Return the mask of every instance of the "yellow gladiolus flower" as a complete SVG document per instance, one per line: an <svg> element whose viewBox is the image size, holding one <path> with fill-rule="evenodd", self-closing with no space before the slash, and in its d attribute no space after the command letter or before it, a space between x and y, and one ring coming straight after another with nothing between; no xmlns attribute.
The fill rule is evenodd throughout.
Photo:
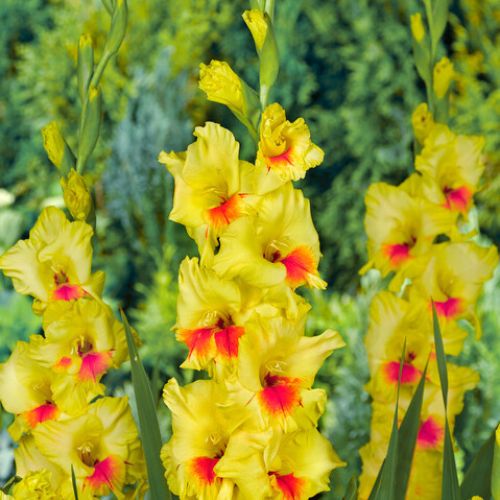
<svg viewBox="0 0 500 500"><path fill-rule="evenodd" d="M209 65L200 64L200 75L199 86L201 90L205 92L209 100L226 105L230 109L237 115L246 116L247 112L247 106L244 93L243 83L236 73L232 70L228 63L216 60L212 60Z"/></svg>
<svg viewBox="0 0 500 500"><path fill-rule="evenodd" d="M268 186L263 190L272 190L291 180L298 180L304 178L307 170L317 166L323 161L324 155L323 151L311 141L309 129L303 119L299 118L292 123L286 119L285 111L279 104L275 103L267 107L263 113L260 126L260 137L256 161L256 166L263 178L262 185Z"/></svg>
<svg viewBox="0 0 500 500"><path fill-rule="evenodd" d="M39 423L57 418L60 411L54 400L53 392L51 388L55 375L50 369L36 362L30 355L30 344L20 341L16 345L11 355L7 361L0 365L0 395L2 406L8 411L18 416L14 424L9 428L15 440L19 438L21 434L35 428ZM33 335L31 341L37 347L44 338Z"/></svg>
<svg viewBox="0 0 500 500"><path fill-rule="evenodd" d="M198 244L202 258L208 249L215 246L217 238L230 223L249 211L248 195L253 192L253 166L238 159L239 145L230 131L215 123L207 122L204 127L197 127L194 134L197 138L196 142L190 145L185 153L160 153L159 162L164 163L175 179L174 203L169 219L185 225L189 233Z"/></svg>
<svg viewBox="0 0 500 500"><path fill-rule="evenodd" d="M470 242L462 243L445 243L434 245L431 258L421 276L415 278L414 285L410 290L410 296L416 300L420 298L427 302L429 314L431 309L431 300L433 301L438 315L444 324L464 318L470 321L479 328L479 323L474 312L475 304L480 294L483 283L491 277L498 263L498 253L495 246L484 248Z"/></svg>
<svg viewBox="0 0 500 500"><path fill-rule="evenodd" d="M305 500L314 496L323 491L329 491L329 475L333 469L345 465L336 454L328 441L315 429L307 429L284 435L277 433L263 433L259 434L239 433L230 439L224 456L219 460L214 469L218 476L234 479L242 498L275 498Z"/></svg>
<svg viewBox="0 0 500 500"><path fill-rule="evenodd" d="M432 113L429 111L427 103L421 103L415 109L412 115L412 125L415 137L420 144L423 144L428 135L429 135L435 124L433 118Z"/></svg>
<svg viewBox="0 0 500 500"><path fill-rule="evenodd" d="M84 178L73 169L71 170L66 178L62 177L60 182L63 190L64 201L67 207L74 219L84 221L87 219L92 207L92 199L89 191L86 185Z"/></svg>
<svg viewBox="0 0 500 500"><path fill-rule="evenodd" d="M238 376L237 383L231 387L231 397L242 404L246 404L260 414L263 427L276 426L291 429L297 426L315 425L322 412L317 410L323 406L324 391L311 389L316 373L324 361L334 350L344 346L344 342L338 333L329 330L315 337L303 336L305 319L294 322L287 321L282 318L256 318L246 324L246 334L240 341L240 350L238 358Z"/></svg>
<svg viewBox="0 0 500 500"><path fill-rule="evenodd" d="M49 461L40 451L35 444L33 434L25 434L20 438L14 451L14 455L16 471L16 475L20 477L24 477L42 470L48 471L48 477L53 491L59 491L65 481L69 480L67 468L63 469Z"/></svg>
<svg viewBox="0 0 500 500"><path fill-rule="evenodd" d="M50 479L50 472L44 469L38 471L29 473L18 483L16 483L12 489L13 498L17 500L54 500L61 498L57 492L53 490Z"/></svg>
<svg viewBox="0 0 500 500"><path fill-rule="evenodd" d="M7 276L12 278L15 289L21 294L32 295L35 299L34 308L38 311L43 310L48 302L60 300L65 301L74 300L89 294L93 295L101 293L104 280L103 272L91 274L92 249L91 245L92 227L81 221L69 222L62 211L54 207L49 207L43 210L36 224L31 230L29 239L20 241L0 257L0 267Z"/></svg>
<svg viewBox="0 0 500 500"><path fill-rule="evenodd" d="M237 277L247 284L259 287L266 287L286 283L293 289L304 284L317 288L325 288L326 284L318 275L317 268L320 256L319 239L311 219L309 201L303 197L302 192L287 184L263 197L257 208L258 215L254 218L250 217L242 218L232 223L221 236L219 253L214 257L213 268L219 274L230 279Z"/></svg>
<svg viewBox="0 0 500 500"><path fill-rule="evenodd" d="M367 210L365 220L365 229L368 236L368 248L369 262L361 271L362 273L372 267L378 268L384 276L393 270L397 273L392 285L396 289L405 277L414 277L423 268L428 257L428 252L435 237L440 234L447 234L453 226L455 219L454 214L444 208L436 206L421 198L413 198L401 187L396 187L383 183L375 183L370 186L365 198L365 202Z"/></svg>
<svg viewBox="0 0 500 500"><path fill-rule="evenodd" d="M200 380L181 388L175 379L171 379L165 386L163 394L165 403L172 412L172 438L162 447L161 458L166 470L165 474L171 491L182 499L201 499L232 498L234 481L219 477L213 468L224 455L230 436L242 426L252 415L244 406L234 411L228 411L226 403L226 393L224 387L212 381Z"/></svg>
<svg viewBox="0 0 500 500"><path fill-rule="evenodd" d="M257 9L245 10L242 16L244 21L248 28L253 38L257 51L260 52L266 38L268 27L268 25L265 19L264 15L261 10Z"/></svg>
<svg viewBox="0 0 500 500"><path fill-rule="evenodd" d="M73 413L79 408L84 408L92 398L104 394L104 386L98 382L109 368L121 365L127 357L127 348L123 325L115 319L110 309L105 305L92 300L80 299L73 302L57 302L49 305L45 313L43 323L45 335L45 341L33 355L40 363L51 368L57 375L52 384L53 397L60 408Z"/></svg>
<svg viewBox="0 0 500 500"><path fill-rule="evenodd" d="M48 422L38 427L33 433L36 446L49 460L69 473L68 464L73 464L78 486L82 494L89 498L114 493L119 496L124 486L145 479L144 461L136 427L128 405L128 398L102 398L90 405L86 414L59 422Z"/></svg>
<svg viewBox="0 0 500 500"><path fill-rule="evenodd" d="M478 183L485 167L481 157L484 144L484 138L476 136L455 135L446 125L439 124L434 126L425 141L423 151L416 157L415 166L418 171L423 174L423 194L433 202L454 211L466 213L472 204L472 196L476 192ZM426 177L434 180L440 189L429 188L425 180Z"/></svg>
<svg viewBox="0 0 500 500"><path fill-rule="evenodd" d="M433 72L433 88L434 92L439 99L443 98L448 91L450 84L454 77L454 71L452 62L446 57L443 58L435 64Z"/></svg>
<svg viewBox="0 0 500 500"><path fill-rule="evenodd" d="M425 29L422 20L421 13L416 13L411 15L410 19L411 21L411 31L414 38L419 44L422 41L425 35Z"/></svg>
<svg viewBox="0 0 500 500"><path fill-rule="evenodd" d="M241 297L240 290L236 282L222 279L215 274L211 269L200 267L197 259L187 259L182 262L179 272L179 296L177 306L177 323L175 327L178 339L186 344L189 349L189 355L182 367L201 369L211 366L212 362L225 364L237 358L239 339L244 333L244 326L237 321L241 308Z"/></svg>

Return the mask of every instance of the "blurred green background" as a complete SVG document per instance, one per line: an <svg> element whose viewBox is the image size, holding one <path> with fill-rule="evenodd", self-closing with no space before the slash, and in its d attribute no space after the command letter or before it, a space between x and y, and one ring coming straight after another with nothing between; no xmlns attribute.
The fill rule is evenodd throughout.
<svg viewBox="0 0 500 500"><path fill-rule="evenodd" d="M310 334L328 327L338 329L349 345L326 362L317 382L330 392L328 410L322 421L323 429L349 467L333 474L339 499L349 478L361 468L357 451L369 438L370 399L363 391L368 375L363 343L369 300L381 285L373 273L360 281L357 271L365 261L363 194L370 183L381 179L396 185L412 171L411 111L423 98L423 89L413 66L408 16L420 9L418 0L277 0L276 35L280 50L281 72L271 98L283 104L291 120L303 115L311 128L313 140L326 151L324 165L311 171L301 186L310 197L324 255L320 270L329 283L328 292L307 294L313 305L309 326ZM183 150L192 140L192 128L206 120L218 121L235 132L245 158L252 160L252 146L245 131L223 107L207 102L197 87L198 65L213 58L225 60L252 85L257 83L258 60L241 15L248 2L237 0L130 0L129 28L123 47L103 77L104 117L101 139L87 174L95 185L98 223L94 265L107 272L106 301L124 307L144 341L142 356L157 390L171 375L187 382L197 375L177 368L186 353L169 331L175 319L176 279L179 260L197 252L182 228L168 221L173 182L156 160L159 150ZM1 0L0 9L0 253L27 234L41 209L48 204L63 205L57 174L43 152L40 128L56 118L70 142L75 138L79 114L75 69L76 49L80 32L91 33L99 57L109 19L98 0ZM452 124L457 131L487 136L485 181L477 199L477 214L484 238L498 245L500 234L498 213L500 149L498 118L500 110L500 59L499 44L500 0L454 0L443 47L454 61L457 77L452 103ZM467 395L465 409L457 424L460 463L466 463L500 418L500 301L497 278L488 284L478 308L485 332L480 343L470 341L459 362L472 365L482 374L479 387ZM31 313L30 300L14 293L7 279L0 278L0 359L6 358L15 342L39 330L40 320ZM107 381L114 392L131 393L127 368L109 375ZM168 433L168 414L160 404L163 432ZM10 466L8 459L0 457L0 474Z"/></svg>

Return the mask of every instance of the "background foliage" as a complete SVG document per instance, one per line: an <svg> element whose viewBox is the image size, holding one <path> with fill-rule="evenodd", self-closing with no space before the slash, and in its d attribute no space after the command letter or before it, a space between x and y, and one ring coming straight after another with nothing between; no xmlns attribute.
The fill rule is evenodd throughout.
<svg viewBox="0 0 500 500"><path fill-rule="evenodd" d="M272 98L282 103L291 119L304 115L314 139L326 152L324 165L310 172L303 186L311 200L323 250L322 272L330 284L328 293L309 295L314 307L309 326L311 334L330 326L339 329L349 346L326 362L318 382L332 394L322 426L349 467L335 472L339 494L359 465L358 448L368 440L369 400L362 388L368 377L363 343L369 300L380 284L373 274L360 282L357 272L364 261L363 198L367 186L377 180L398 184L412 170L411 110L424 96L413 66L408 18L419 6L418 0L281 0L277 2L276 31L282 68ZM129 30L121 51L105 75L103 86L105 113L102 134L89 174L97 183L98 228L95 266L107 270L106 298L125 308L144 341L142 356L158 390L168 376L189 380L195 374L177 369L185 353L169 331L175 320L177 266L184 255L196 253L182 228L167 221L173 182L156 160L159 150L182 150L192 139L191 128L211 118L234 130L242 145L242 154L251 160L252 148L245 131L223 107L208 103L197 89L198 64L214 58L227 60L251 84L257 83L257 60L250 37L240 17L248 2L241 0L144 0L130 3ZM40 128L56 118L70 141L74 138L78 114L75 72L75 56L79 32L91 32L97 52L102 48L106 19L99 0L2 0L0 10L0 253L26 234L44 205L62 203L57 178L43 151ZM452 4L452 21L445 35L446 49L452 56L458 74L453 103L453 124L460 132L484 134L487 138L485 182L478 198L478 216L484 235L498 245L500 232L497 204L499 193L500 136L498 129L500 68L499 39L500 0L455 0ZM481 373L481 385L467 396L465 410L456 424L462 462L467 462L500 416L500 323L495 311L499 311L498 276L488 286L479 308L484 330L483 342L469 346L460 362L473 364ZM31 313L29 300L13 293L8 282L0 278L0 358L6 358L14 342L39 329L39 320ZM114 390L131 393L126 371L109 375Z"/></svg>

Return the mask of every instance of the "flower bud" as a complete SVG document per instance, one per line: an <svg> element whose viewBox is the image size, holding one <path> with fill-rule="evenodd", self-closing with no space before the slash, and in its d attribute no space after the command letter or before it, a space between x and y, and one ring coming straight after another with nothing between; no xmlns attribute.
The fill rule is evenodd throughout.
<svg viewBox="0 0 500 500"><path fill-rule="evenodd" d="M411 28L412 34L417 43L421 43L425 35L425 31L420 12L415 14L411 15Z"/></svg>
<svg viewBox="0 0 500 500"><path fill-rule="evenodd" d="M66 178L61 178L61 184L63 191L64 200L67 207L74 219L85 221L90 213L92 206L92 199L89 191L86 185L84 178L73 169L71 170Z"/></svg>
<svg viewBox="0 0 500 500"><path fill-rule="evenodd" d="M454 77L454 72L453 65L447 57L443 57L440 61L438 61L434 67L433 74L433 89L435 94L438 99L442 99L448 91L450 84Z"/></svg>
<svg viewBox="0 0 500 500"><path fill-rule="evenodd" d="M257 9L253 9L251 10L247 10L242 14L243 19L249 30L253 38L256 48L257 52L260 53L265 41L268 29L268 25L265 18L263 13Z"/></svg>
<svg viewBox="0 0 500 500"><path fill-rule="evenodd" d="M426 103L420 103L414 111L412 115L412 125L415 137L420 144L423 144L426 138L429 134L434 125L434 120L431 112L430 112Z"/></svg>
<svg viewBox="0 0 500 500"><path fill-rule="evenodd" d="M223 104L230 108L237 115L246 115L246 106L243 89L243 84L241 80L226 62L212 60L208 66L204 64L200 64L200 77L199 86L201 90L205 92L209 100Z"/></svg>
<svg viewBox="0 0 500 500"><path fill-rule="evenodd" d="M93 87L90 87L88 94L88 104L79 137L79 143L77 165L77 171L80 172L87 162L95 147L99 134L101 119L102 96L100 90Z"/></svg>
<svg viewBox="0 0 500 500"><path fill-rule="evenodd" d="M107 38L104 50L104 53L115 54L118 50L124 38L126 32L128 13L127 4L126 0L116 0L112 18L110 31Z"/></svg>
<svg viewBox="0 0 500 500"><path fill-rule="evenodd" d="M52 121L42 128L43 145L50 161L60 170L62 174L66 173L69 169L73 167L75 161L73 153L65 141L56 122Z"/></svg>
<svg viewBox="0 0 500 500"><path fill-rule="evenodd" d="M94 56L91 37L87 34L83 34L80 38L78 48L78 56L77 73L78 87L81 101L83 104L88 89L93 72L94 66Z"/></svg>

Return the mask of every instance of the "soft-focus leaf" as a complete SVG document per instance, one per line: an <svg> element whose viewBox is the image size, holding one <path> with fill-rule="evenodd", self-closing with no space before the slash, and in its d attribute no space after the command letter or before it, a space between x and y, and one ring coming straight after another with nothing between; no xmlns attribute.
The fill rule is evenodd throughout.
<svg viewBox="0 0 500 500"><path fill-rule="evenodd" d="M466 472L460 488L461 499L466 500L475 495L481 496L483 498L489 498L492 496L491 487L496 437L496 433L494 430L489 439L485 442L476 455Z"/></svg>
<svg viewBox="0 0 500 500"><path fill-rule="evenodd" d="M121 311L122 319L125 329L131 365L132 379L136 400L141 438L147 467L150 494L152 499L157 500L162 500L171 498L164 476L164 469L160 460L161 438L152 391L145 371L140 359L132 334L128 321L123 311Z"/></svg>
<svg viewBox="0 0 500 500"><path fill-rule="evenodd" d="M396 497L404 500L411 470L411 466L420 424L420 415L422 406L427 369L426 365L416 390L409 405L398 432L399 436L398 440L397 461L397 474L395 478L395 487Z"/></svg>
<svg viewBox="0 0 500 500"><path fill-rule="evenodd" d="M75 500L78 500L78 490L73 465L71 465L71 476L72 486L74 497Z"/></svg>
<svg viewBox="0 0 500 500"><path fill-rule="evenodd" d="M442 500L457 500L460 498L458 477L453 449L453 445L447 415L447 402L448 382L446 360L438 319L434 303L432 303L433 317L434 340L439 374L445 410L445 434L444 439L443 462L442 495Z"/></svg>

